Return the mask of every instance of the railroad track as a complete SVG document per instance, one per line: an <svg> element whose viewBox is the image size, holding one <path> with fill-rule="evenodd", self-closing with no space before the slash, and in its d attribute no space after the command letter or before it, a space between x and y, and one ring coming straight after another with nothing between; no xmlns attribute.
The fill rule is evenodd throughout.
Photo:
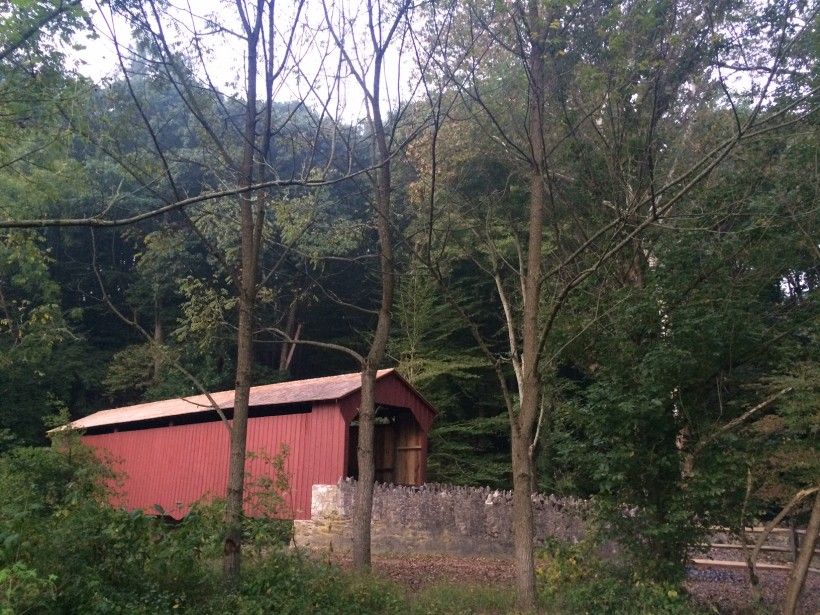
<svg viewBox="0 0 820 615"><path fill-rule="evenodd" d="M747 528L746 533L750 537L746 545L730 541L731 533L729 528L714 528L713 537L718 538L698 551L698 556L691 559L691 564L698 568L712 568L733 570L748 568L743 551L752 547L754 541L751 537L764 531L762 527ZM768 559L756 561L755 568L761 571L790 571L799 551L801 540L807 532L803 529L786 527L773 529L760 549L760 553ZM809 568L809 573L820 574L820 566L815 565ZM814 550L815 564L820 558L820 547ZM738 560L731 557L732 553L738 554Z"/></svg>

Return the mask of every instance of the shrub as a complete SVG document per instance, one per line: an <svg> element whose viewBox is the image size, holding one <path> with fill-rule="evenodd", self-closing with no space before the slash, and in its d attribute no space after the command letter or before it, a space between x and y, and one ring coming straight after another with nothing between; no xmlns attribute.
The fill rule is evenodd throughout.
<svg viewBox="0 0 820 615"><path fill-rule="evenodd" d="M32 610L54 601L56 594L55 582L56 578L52 575L44 579L36 570L27 567L24 563L17 562L8 567L0 568L0 614L5 615L14 611L8 605L20 605L26 610Z"/></svg>
<svg viewBox="0 0 820 615"><path fill-rule="evenodd" d="M352 577L335 568L310 562L281 548L289 542L292 523L273 519L251 519L245 524L246 552L243 580L233 593L227 590L221 575L224 503L196 504L181 522L172 524L160 517L114 509L107 504L106 484L110 484L111 472L71 436L53 448L14 448L0 455L0 549L0 613L170 613L188 612L203 613L395 613L406 609L400 592L368 577ZM276 500L256 490L253 497L270 503Z"/></svg>
<svg viewBox="0 0 820 615"><path fill-rule="evenodd" d="M320 613L329 615L353 613L372 614L406 612L406 604L400 593L392 586L368 576L358 576L345 573L336 567L307 560L291 553L277 552L256 565L246 568L241 585L237 594L226 596L222 602L216 600L211 606L210 613L235 612L250 615L276 613L284 615L310 613Z"/></svg>
<svg viewBox="0 0 820 615"><path fill-rule="evenodd" d="M629 615L645 614L662 615L688 615L704 612L693 605L679 585L659 582L644 578L616 564L601 560L595 553L593 543L583 543L576 545L553 543L540 554L537 576L541 600L549 610L562 613L601 613Z"/></svg>

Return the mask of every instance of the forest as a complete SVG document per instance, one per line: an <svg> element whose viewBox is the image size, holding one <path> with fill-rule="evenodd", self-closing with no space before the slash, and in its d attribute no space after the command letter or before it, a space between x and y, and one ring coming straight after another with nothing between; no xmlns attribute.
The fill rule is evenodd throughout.
<svg viewBox="0 0 820 615"><path fill-rule="evenodd" d="M802 0L421 0L174 3L168 0L14 0L0 4L0 532L0 612L413 612L706 612L681 590L690 551L717 525L743 536L743 527L788 521L815 529L788 581L782 612L794 613L811 563L820 514L820 272L818 130L818 5ZM363 374L353 569L369 570L376 369L393 366L439 410L430 437L428 481L513 490L515 581L499 595L507 606L470 605L463 594L413 606L400 591L372 578L305 561L277 548L282 528L243 517L248 394L253 385L351 372ZM197 511L176 528L105 505L106 469L73 442L50 444L47 430L100 409L235 388L229 483L224 502ZM615 538L625 549L619 572L560 547L551 558L533 548L532 492L591 499L602 539ZM583 557L587 575L566 566Z"/></svg>

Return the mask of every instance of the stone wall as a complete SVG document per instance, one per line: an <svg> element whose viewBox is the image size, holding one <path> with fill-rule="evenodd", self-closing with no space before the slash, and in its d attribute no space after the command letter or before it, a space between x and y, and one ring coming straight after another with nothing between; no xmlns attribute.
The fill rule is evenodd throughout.
<svg viewBox="0 0 820 615"><path fill-rule="evenodd" d="M513 545L512 522L512 493L484 488L461 487L446 485L428 485L413 487L377 484L374 488L372 527L372 552L377 553L440 553L470 556L511 554ZM349 552L352 546L350 527L354 503L355 481L345 480L336 485L314 485L312 493L311 520L295 520L295 542L297 546L340 553ZM540 545L550 538L576 543L585 535L588 504L582 500L536 494L532 496L536 531L536 544Z"/></svg>

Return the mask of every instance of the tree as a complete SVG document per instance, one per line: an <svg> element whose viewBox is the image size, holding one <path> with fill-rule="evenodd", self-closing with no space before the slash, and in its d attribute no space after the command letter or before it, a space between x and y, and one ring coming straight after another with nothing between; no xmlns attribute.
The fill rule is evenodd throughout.
<svg viewBox="0 0 820 615"><path fill-rule="evenodd" d="M373 170L370 176L372 187L372 218L378 237L378 271L381 293L375 325L367 354L360 357L362 385L358 418L359 423L357 449L358 476L353 523L353 560L355 568L366 569L370 567L370 529L375 471L373 448L375 415L375 391L377 371L385 356L389 339L396 282L396 270L391 209L392 191L392 158L395 152L394 135L386 124L385 113L382 109L386 92L384 68L386 57L408 16L411 6L410 1L403 0L390 7L368 1L362 21L366 21L364 49L355 28L363 27L346 15L344 6L337 15L327 3L323 3L326 24L338 48L342 61L358 84L366 106ZM403 112L398 108L392 120L394 132Z"/></svg>
<svg viewBox="0 0 820 615"><path fill-rule="evenodd" d="M1 189L0 208L4 216L19 216L46 211L51 200L81 195L86 192L85 170L69 157L70 135L57 110L57 105L70 103L85 93L85 84L64 72L62 65L63 56L56 42L60 37L64 40L81 28L84 13L75 3L32 2L7 4L0 19L0 184ZM54 254L44 238L33 232L18 233L2 230L0 234L0 338L2 373L0 384L9 404L0 421L0 431L8 430L19 442L38 443L43 441L43 417L63 406L84 377L80 375L87 350L78 329L78 312L65 303L59 279L53 273Z"/></svg>
<svg viewBox="0 0 820 615"><path fill-rule="evenodd" d="M36 56L39 60L59 59L60 54L55 47L56 40L68 41L71 34L81 26L86 15L81 6L80 0L45 0L34 2L11 2L5 7L0 30L0 62L29 60Z"/></svg>
<svg viewBox="0 0 820 615"><path fill-rule="evenodd" d="M534 602L531 490L544 485L603 496L615 521L621 504L635 505L655 571L674 570L690 536L674 535L684 522L714 518L743 494L743 476L730 471L730 460L749 465L755 486L748 510L762 511L778 468L751 449L778 451L788 437L790 455L812 453L794 401L813 358L800 323L812 313L817 279L810 183L796 180L813 161L813 145L796 137L816 110L814 52L806 41L817 15L799 4L757 5L583 1L566 5L549 2L323 5L319 25L310 23L303 3L287 8L256 0L207 19L159 2L114 4L135 31L133 46L124 40L114 19L108 34L118 44L121 78L82 95L81 80L60 80L59 57L29 51L47 45L47 31L10 50L14 70L1 84L8 123L3 123L4 186L21 195L44 162L46 187L58 163L82 179L3 213L4 236L0 287L16 310L25 298L57 315L80 305L86 329L106 346L109 384L143 383L139 397L207 389L232 374L237 394L232 422L231 484L225 566L231 580L238 574L247 395L254 379L281 377L295 346L344 352L362 371L356 539L356 564L368 565L375 370L392 357L448 404L452 419L472 416L454 382L494 373L497 392L475 391L483 420L440 430L451 453L462 451L455 440L488 439L491 454L510 452L515 496L517 580L522 608ZM215 87L210 61L220 43L241 44L244 92L231 94ZM33 115L17 95L46 77L55 104ZM361 92L365 118L354 125L339 116L345 79ZM389 64L413 56L418 74L410 91L388 86ZM354 312L347 331L332 331L322 296ZM59 154L40 154L51 126L61 128ZM114 334L114 318L88 304L101 301L132 327ZM494 463L481 478L503 485L507 470ZM505 407L506 434L491 409L496 398ZM22 266L36 274L37 284L17 284ZM51 265L43 241L67 257ZM788 493L806 486L791 468ZM4 323L25 322L31 304ZM75 279L80 300L66 302ZM315 50L321 67L305 59ZM739 366L738 351L753 357ZM168 377L167 364L184 376Z"/></svg>
<svg viewBox="0 0 820 615"><path fill-rule="evenodd" d="M274 103L274 84L292 69L292 46L303 3L284 19L291 19L284 27L275 20L273 2L259 0L249 5L237 3L238 39L244 42L246 81L244 99L237 104L224 98L213 86L205 64L201 65L208 86L203 89L187 68L166 31L179 25L179 15L154 2L117 5L129 20L146 50L158 60L156 74L170 84L189 115L207 147L212 149L222 166L217 176L227 181L229 188L191 196L187 195L162 140L155 120L146 112L145 103L134 86L132 68L124 61L130 51L118 40L115 29L110 33L117 44L124 84L137 119L148 138L165 182L163 190L157 190L131 157L118 155L122 142L104 150L129 174L145 187L154 200L148 210L114 219L105 217L110 207L101 212L75 218L6 221L3 226L70 226L117 227L176 213L185 218L184 209L190 205L234 197L239 221L237 258L225 257L214 250L215 257L224 260L236 287L238 320L234 413L229 426L231 445L228 487L225 547L225 574L235 584L239 574L248 399L252 376L253 339L255 327L254 311L260 287L260 257L266 213L270 204L270 194L261 190L273 187L303 185L311 182L300 177L283 180L276 177L274 137L290 117L277 118ZM197 32L194 40L197 57L204 62L207 52L200 43L205 32ZM236 123L228 110L229 105L242 110L243 120ZM215 127L220 113L229 126L227 133ZM208 25L188 14L198 29ZM212 249L203 232L194 228L200 238ZM156 206L156 199L166 203ZM232 32L228 27L221 34Z"/></svg>
<svg viewBox="0 0 820 615"><path fill-rule="evenodd" d="M648 229L664 223L684 200L727 160L741 142L805 118L806 89L782 104L763 105L797 33L789 16L774 21L779 43L760 51L770 59L768 78L748 103L740 110L720 75L711 79L721 40L720 25L743 15L717 2L704 12L699 5L577 3L569 6L517 1L507 6L474 3L458 13L462 42L437 69L448 75L464 106L455 108L478 123L477 132L493 135L484 143L495 159L486 165L485 193L447 194L440 206L467 213L461 221L450 218L429 233L435 243L465 234L460 247L495 282L507 340L485 336L468 311L460 309L488 360L494 366L510 420L514 492L515 548L519 607L535 607L530 494L535 485L535 461L542 424L548 424L553 391L543 389L553 381L562 348L553 338L570 297L588 291L598 273L617 277L639 289L653 255L642 239ZM686 131L717 105L732 110L716 117L710 137L694 143ZM425 259L447 293L449 282L438 263Z"/></svg>
<svg viewBox="0 0 820 615"><path fill-rule="evenodd" d="M219 22L203 20L154 2L117 4L117 10L128 18L137 38L137 52L130 51L117 34L117 19L109 19L110 36L117 45L122 76L122 89L135 123L143 128L152 157L136 157L132 135L111 133L115 139L101 142L91 130L85 134L132 177L150 201L147 210L109 216L109 212L121 210L115 199L100 212L73 217L5 220L4 227L88 226L95 228L131 225L163 216L182 218L222 264L235 285L237 318L235 403L229 429L231 438L225 570L234 582L238 574L247 409L252 373L254 335L258 333L255 314L261 286L268 281L284 259L277 259L270 271L262 272L262 246L270 237L266 231L266 214L272 210L269 189L296 186L321 186L339 182L349 171L336 159L335 135L324 129L335 84L320 95L316 76L299 75L308 80L307 96L318 102L318 113L311 111L303 99L283 111L273 103L279 86L298 71L292 47L298 35L303 3L274 17L274 3L260 0L250 5L237 3L236 27L210 27ZM363 358L363 432L372 413L376 369L383 358L388 337L393 290L393 260L390 221L390 141L381 109L381 69L371 76L365 67L360 80L368 97L375 143L374 164L358 172L371 172L375 188L374 222L379 237L382 307L368 356ZM179 164L166 135L159 130L161 119L151 108L143 84L159 79L170 85L193 123L201 149L210 151L219 164L206 169L211 179L227 183L229 187L191 194L181 180ZM245 48L246 87L242 101L224 96L214 87L207 65L208 50L203 41L209 36L232 37L237 30ZM187 210L196 204L225 203L225 199L238 198L238 239L226 254L220 254L221 243L189 217ZM290 178L280 179L279 172L288 168L276 151L276 137L296 118L301 107L309 120L297 138L307 143L307 152L300 164L291 160ZM104 288L100 288L105 302L146 337L147 347L168 357L156 304L153 336L114 306ZM392 25L373 50L379 67L409 5L405 4L390 18ZM195 34L187 57L169 33L178 27L187 18ZM388 19L371 7L370 36L381 26L371 19ZM198 61L200 78L188 66L188 57ZM320 174L330 172L338 176L326 182ZM155 176L162 176L165 185L157 190ZM366 79L373 78L373 91L368 93ZM235 120L237 110L245 116L242 123ZM297 242L311 222L293 238ZM356 64L348 55L345 60L351 68ZM371 482L364 474L363 489ZM319 145L329 137L330 147ZM318 175L311 170L324 166ZM126 355L119 355L127 368Z"/></svg>

